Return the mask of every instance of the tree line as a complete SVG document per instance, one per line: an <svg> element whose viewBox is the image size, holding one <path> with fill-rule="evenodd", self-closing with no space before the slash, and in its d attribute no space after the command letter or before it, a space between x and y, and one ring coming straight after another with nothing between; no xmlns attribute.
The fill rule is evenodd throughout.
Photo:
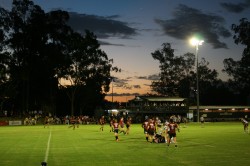
<svg viewBox="0 0 250 166"><path fill-rule="evenodd" d="M240 60L236 61L231 58L225 59L223 60L224 68L222 71L228 74L229 78L226 82L218 78L218 71L212 70L208 67L209 63L203 57L198 64L198 72L200 104L203 105L250 105L250 32L250 22L245 18L240 20L239 25L233 24L232 29L235 34L233 37L235 44L241 44L245 46ZM196 82L197 72L195 68L196 57L193 53L189 53L179 56L174 56L174 49L172 49L170 43L163 43L162 48L151 53L153 59L159 61L159 67L160 71L159 75L160 79L152 82L151 89L159 95L168 96L174 96L183 97L189 99L190 104L192 105L196 103L196 95L197 91Z"/></svg>
<svg viewBox="0 0 250 166"><path fill-rule="evenodd" d="M109 59L106 53L100 49L100 45L95 34L86 29L84 35L74 31L67 23L69 19L69 15L67 11L57 10L46 12L39 6L28 0L13 0L12 7L10 11L0 7L0 111L7 110L14 115L22 115L32 110L42 110L43 112L61 115L70 114L70 115L81 114L93 115L95 109L105 107L105 95L109 90L112 79L111 72L120 72L119 68L113 65L113 59ZM250 71L250 38L249 31L250 23L245 19L241 19L239 25L233 25L231 29L235 32L234 39L236 44L242 44L246 46L242 54L241 60L237 61L230 58L224 60L224 71L232 78L225 82L219 79L217 71L208 68L209 63L204 58L199 62L200 101L202 105L245 105L249 101L250 83L249 79ZM187 53L181 56L175 56L174 51L169 43L163 43L162 48L152 53L153 59L159 61L160 75L160 80L152 82L151 89L160 95L185 97L189 99L191 104L195 102L195 80L196 72L194 68L195 55L191 53Z"/></svg>
<svg viewBox="0 0 250 166"><path fill-rule="evenodd" d="M113 65L113 59L109 59L105 52L101 50L96 36L91 32L87 30L84 35L73 31L67 23L69 16L68 12L60 10L51 11L46 13L40 6L36 5L30 0L13 0L12 9L8 11L0 7L0 55L0 92L1 110L7 109L14 114L20 114L27 113L31 110L42 110L49 113L56 114L54 113L68 114L72 115L82 113L88 113L97 107L102 105L105 95L109 90L110 78L111 72L117 72L120 70ZM66 109L70 108L70 113Z"/></svg>

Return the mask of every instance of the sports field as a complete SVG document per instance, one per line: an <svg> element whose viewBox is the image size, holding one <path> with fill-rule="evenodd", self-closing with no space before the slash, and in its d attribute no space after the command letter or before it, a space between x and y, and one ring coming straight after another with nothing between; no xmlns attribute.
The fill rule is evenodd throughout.
<svg viewBox="0 0 250 166"><path fill-rule="evenodd" d="M250 135L243 132L243 125L239 122L226 123L219 122L215 123L206 123L204 129L197 123L189 123L186 128L182 127L180 133L177 133L178 148L171 146L167 147L165 143L147 143L140 124L133 124L129 135L119 135L120 140L116 143L114 135L110 130L109 125L106 125L103 132L99 130L100 125L82 125L74 130L66 125L56 125L45 128L42 126L14 126L0 127L0 166L40 166L42 161L46 161L48 166L81 166L85 165L92 166L157 166L161 165L190 166L245 166L250 164Z"/></svg>

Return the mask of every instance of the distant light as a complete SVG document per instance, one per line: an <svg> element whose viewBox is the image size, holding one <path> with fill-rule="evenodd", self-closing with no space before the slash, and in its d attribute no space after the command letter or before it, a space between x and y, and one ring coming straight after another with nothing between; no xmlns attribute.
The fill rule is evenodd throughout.
<svg viewBox="0 0 250 166"><path fill-rule="evenodd" d="M118 112L118 110L116 109L112 109L111 112Z"/></svg>
<svg viewBox="0 0 250 166"><path fill-rule="evenodd" d="M116 109L110 109L112 110L108 110L109 115L110 114L112 113L116 113L120 112Z"/></svg>
<svg viewBox="0 0 250 166"><path fill-rule="evenodd" d="M199 40L196 38L191 38L190 41L191 45L195 46L202 45L202 43L205 41L203 40Z"/></svg>

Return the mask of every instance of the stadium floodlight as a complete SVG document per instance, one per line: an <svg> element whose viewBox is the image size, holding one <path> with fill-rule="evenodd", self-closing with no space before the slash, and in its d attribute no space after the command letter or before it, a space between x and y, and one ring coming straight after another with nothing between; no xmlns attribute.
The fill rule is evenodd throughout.
<svg viewBox="0 0 250 166"><path fill-rule="evenodd" d="M195 55L196 59L196 95L197 111L197 122L199 122L199 117L200 119L199 114L199 79L198 64L199 64L198 61L198 55L199 45L202 45L204 41L205 40L200 40L196 38L192 38L190 41L191 45L195 46L196 47L196 51Z"/></svg>
<svg viewBox="0 0 250 166"><path fill-rule="evenodd" d="M203 44L204 42L204 40L199 40L196 38L192 38L190 41L191 45L196 46L196 51L197 49L198 46Z"/></svg>

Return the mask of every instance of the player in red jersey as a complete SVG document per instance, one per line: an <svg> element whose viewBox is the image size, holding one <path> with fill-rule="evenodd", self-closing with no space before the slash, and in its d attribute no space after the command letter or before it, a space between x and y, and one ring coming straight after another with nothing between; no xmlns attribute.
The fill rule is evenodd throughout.
<svg viewBox="0 0 250 166"><path fill-rule="evenodd" d="M70 124L69 128L73 127L73 130L75 130L75 126L77 122L77 120L73 115L70 119L71 126Z"/></svg>
<svg viewBox="0 0 250 166"><path fill-rule="evenodd" d="M120 133L123 132L123 134L126 134L125 130L125 126L124 119L125 118L121 117L119 123L120 129Z"/></svg>
<svg viewBox="0 0 250 166"><path fill-rule="evenodd" d="M154 137L156 128L153 120L151 119L149 119L149 122L147 126L147 130L149 139L149 141L151 144L154 140Z"/></svg>
<svg viewBox="0 0 250 166"><path fill-rule="evenodd" d="M76 118L76 125L78 129L79 127L79 126L82 122L81 117L79 116L77 117Z"/></svg>
<svg viewBox="0 0 250 166"><path fill-rule="evenodd" d="M178 126L178 124L174 123L173 119L170 119L170 122L167 126L166 132L168 133L167 142L167 144L169 147L171 140L172 137L175 145L175 147L177 147L176 136L176 131L177 129L179 133L180 130Z"/></svg>
<svg viewBox="0 0 250 166"><path fill-rule="evenodd" d="M112 125L113 125L114 133L116 141L119 141L119 135L118 137L119 128L119 124L116 119L115 119Z"/></svg>
<svg viewBox="0 0 250 166"><path fill-rule="evenodd" d="M109 122L110 126L110 132L113 132L114 131L113 127L114 119L113 117L110 117L110 124Z"/></svg>
<svg viewBox="0 0 250 166"><path fill-rule="evenodd" d="M105 117L103 115L99 120L100 126L101 124L100 131L102 131L104 130L105 121Z"/></svg>
<svg viewBox="0 0 250 166"><path fill-rule="evenodd" d="M126 124L126 134L128 135L129 134L132 121L132 118L130 117L128 117Z"/></svg>
<svg viewBox="0 0 250 166"><path fill-rule="evenodd" d="M142 123L142 127L144 130L144 132L145 136L147 142L148 140L148 133L147 128L149 121L148 123L148 119L144 119L146 120Z"/></svg>

